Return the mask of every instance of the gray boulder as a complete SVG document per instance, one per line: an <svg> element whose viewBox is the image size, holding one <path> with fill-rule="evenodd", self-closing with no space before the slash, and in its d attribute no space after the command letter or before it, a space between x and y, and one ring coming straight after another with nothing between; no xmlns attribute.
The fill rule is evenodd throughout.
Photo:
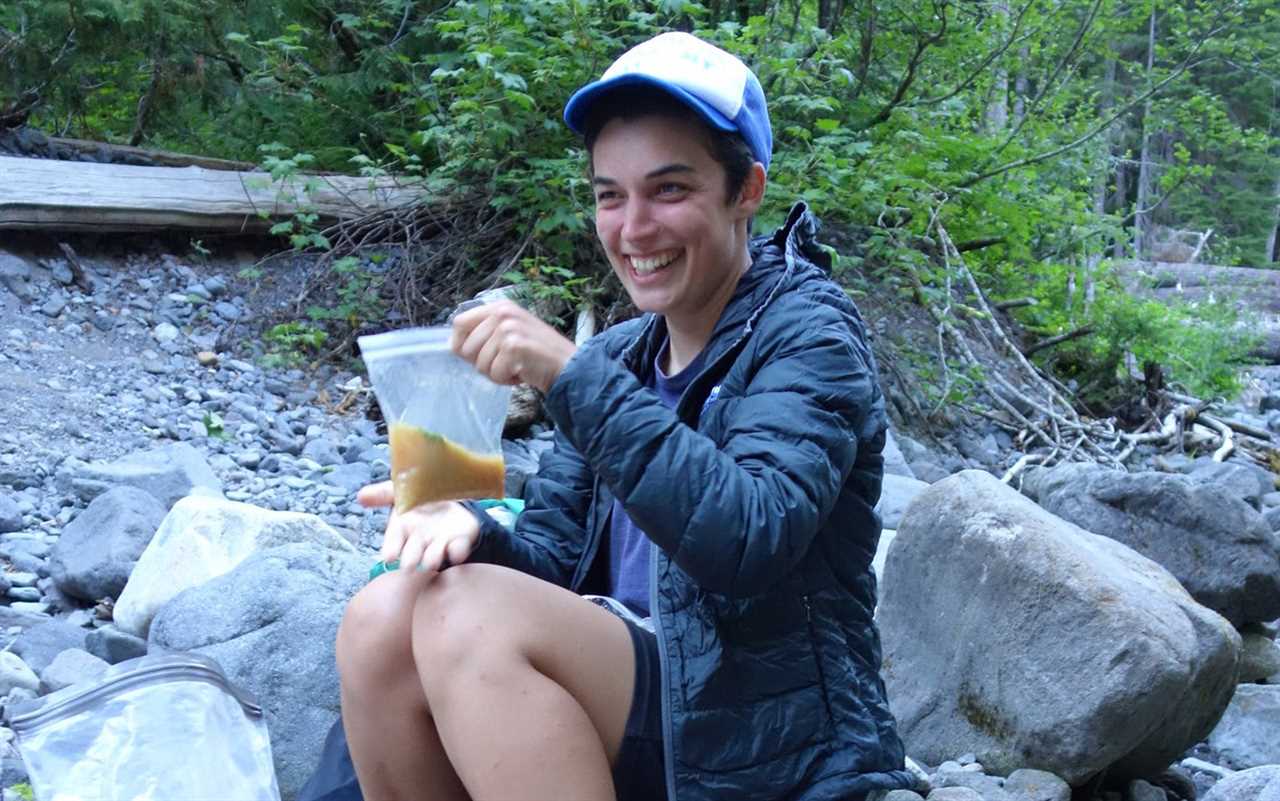
<svg viewBox="0 0 1280 801"><path fill-rule="evenodd" d="M941 481L920 495L905 515L888 554L878 618L884 645L883 671L890 703L909 753L927 763L940 763L956 753L973 752L985 768L1000 775L1031 764L1056 774L1075 786L1108 767L1115 778L1156 774L1207 735L1229 701L1234 688L1241 638L1225 619L1195 602L1165 569L1114 540L1091 534L1050 514L985 472L965 471Z"/></svg>
<svg viewBox="0 0 1280 801"><path fill-rule="evenodd" d="M1154 472L1124 473L1095 465L1069 464L1031 472L1022 489L1049 511L1088 530L1123 543L1168 569L1198 602L1218 612L1237 626L1280 617L1280 539L1248 503L1218 485L1201 483L1187 477Z"/></svg>
<svg viewBox="0 0 1280 801"><path fill-rule="evenodd" d="M6 696L17 687L34 692L39 689L40 680L36 673L17 655L9 651L0 651L0 697Z"/></svg>
<svg viewBox="0 0 1280 801"><path fill-rule="evenodd" d="M1280 801L1280 765L1267 765L1246 770L1226 776L1215 784L1201 801Z"/></svg>
<svg viewBox="0 0 1280 801"><path fill-rule="evenodd" d="M118 486L110 489L93 500L85 510L65 527L50 556L50 573L57 587L68 596L91 602L107 597L116 598L123 590L136 563L165 517L166 509L153 495L131 486Z"/></svg>
<svg viewBox="0 0 1280 801"><path fill-rule="evenodd" d="M313 542L324 548L349 553L355 548L320 518L310 514L271 511L248 504L201 496L188 496L174 505L144 551L114 606L113 618L120 630L144 638L153 616L167 602L182 591L230 571L256 551L296 542Z"/></svg>
<svg viewBox="0 0 1280 801"><path fill-rule="evenodd" d="M917 478L905 456L892 429L888 429L886 433L886 441L882 453L884 461L884 472L886 476L893 475L902 476L910 478Z"/></svg>
<svg viewBox="0 0 1280 801"><path fill-rule="evenodd" d="M0 494L0 533L8 533L23 530L23 516L16 502L7 494Z"/></svg>
<svg viewBox="0 0 1280 801"><path fill-rule="evenodd" d="M10 649L20 657L34 671L39 675L62 652L69 649L83 647L86 630L59 620L46 620L27 629L17 636Z"/></svg>
<svg viewBox="0 0 1280 801"><path fill-rule="evenodd" d="M1054 774L1040 770L1023 768L1015 771L1008 776L1002 789L1015 801L1071 801L1072 791L1066 781Z"/></svg>
<svg viewBox="0 0 1280 801"><path fill-rule="evenodd" d="M202 653L218 661L230 680L255 694L265 709L282 796L291 799L313 771L323 740L339 709L338 681L333 650L337 628L348 600L366 582L370 559L352 552L338 552L309 542L256 552L233 570L200 586L186 590L165 604L152 623L148 641L151 648Z"/></svg>
<svg viewBox="0 0 1280 801"><path fill-rule="evenodd" d="M51 693L76 684L91 682L99 678L109 666L107 662L79 648L63 650L40 674L42 692Z"/></svg>
<svg viewBox="0 0 1280 801"><path fill-rule="evenodd" d="M69 458L58 469L55 482L60 491L90 501L115 486L131 486L151 494L168 509L180 499L194 493L221 496L221 482L200 452L187 443L175 443L159 448L136 452L110 463L87 463Z"/></svg>
<svg viewBox="0 0 1280 801"><path fill-rule="evenodd" d="M1239 680L1243 683L1253 683L1268 682L1271 677L1280 675L1280 646L1269 636L1252 631L1242 632L1242 653Z"/></svg>
<svg viewBox="0 0 1280 801"><path fill-rule="evenodd" d="M1223 763L1234 769L1243 769L1266 765L1280 765L1280 685L1240 684L1223 716L1208 738L1208 745L1219 753Z"/></svg>
<svg viewBox="0 0 1280 801"><path fill-rule="evenodd" d="M1256 509L1262 509L1262 497L1275 489L1275 476L1263 468L1240 462L1216 462L1210 457L1202 457L1195 460L1189 474L1192 479L1205 483L1215 484L1247 502Z"/></svg>
<svg viewBox="0 0 1280 801"><path fill-rule="evenodd" d="M907 508L915 498L930 485L926 482L907 476L886 473L883 478L881 496L876 506L876 511L880 515L883 528L896 529Z"/></svg>
<svg viewBox="0 0 1280 801"><path fill-rule="evenodd" d="M30 283L32 268L26 260L4 250L0 250L0 286L4 286L18 298L23 301L31 301L35 296L35 292Z"/></svg>
<svg viewBox="0 0 1280 801"><path fill-rule="evenodd" d="M89 632L85 638L85 650L112 665L134 658L147 654L146 640L119 630L115 625L107 625Z"/></svg>

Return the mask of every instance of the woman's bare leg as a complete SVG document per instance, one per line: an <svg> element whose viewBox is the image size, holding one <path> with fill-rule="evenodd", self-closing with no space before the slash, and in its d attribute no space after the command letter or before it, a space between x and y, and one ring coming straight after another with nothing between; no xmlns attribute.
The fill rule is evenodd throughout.
<svg viewBox="0 0 1280 801"><path fill-rule="evenodd" d="M509 569L486 565L461 565L437 575L393 572L371 583L351 602L339 633L338 658L343 690L344 721L362 789L369 799L468 799L496 799L558 798L574 801L615 796L609 768L616 758L630 706L635 666L630 636L620 619L568 591Z"/></svg>
<svg viewBox="0 0 1280 801"><path fill-rule="evenodd" d="M433 574L393 571L377 578L359 592L348 605L337 635L337 659L341 683L342 718L362 793L371 801L396 801L412 799L431 801L469 801L468 795L446 755L429 712L412 655L411 628L414 604Z"/></svg>
<svg viewBox="0 0 1280 801"><path fill-rule="evenodd" d="M434 720L453 767L473 798L488 801L514 801L519 799L612 800L615 796L610 766L616 759L629 712L635 676L634 649L625 624L612 614L566 590L512 570L491 565L467 564L446 570L419 595L413 618L413 653Z"/></svg>

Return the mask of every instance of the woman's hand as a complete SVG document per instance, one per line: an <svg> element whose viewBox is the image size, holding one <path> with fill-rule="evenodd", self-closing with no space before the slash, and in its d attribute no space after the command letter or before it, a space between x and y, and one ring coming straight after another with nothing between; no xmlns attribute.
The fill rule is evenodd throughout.
<svg viewBox="0 0 1280 801"><path fill-rule="evenodd" d="M526 383L546 393L577 349L574 343L531 313L510 300L483 305L460 314L454 319L451 347L456 354L472 364L483 374L496 383L507 385Z"/></svg>
<svg viewBox="0 0 1280 801"><path fill-rule="evenodd" d="M480 532L479 523L467 509L457 502L439 502L420 505L404 512L393 511L389 519L380 553L381 560L388 564L399 559L400 569L411 570L419 567L423 570L437 571L448 565L457 565L466 561L477 544ZM394 501L394 492L391 480L363 487L357 494L357 501L366 508L390 507Z"/></svg>

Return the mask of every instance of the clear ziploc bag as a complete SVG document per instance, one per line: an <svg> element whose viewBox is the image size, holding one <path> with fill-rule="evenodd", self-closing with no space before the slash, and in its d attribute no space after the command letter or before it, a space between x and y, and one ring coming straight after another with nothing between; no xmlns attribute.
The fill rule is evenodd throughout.
<svg viewBox="0 0 1280 801"><path fill-rule="evenodd" d="M372 387L388 426L396 509L403 510L431 501L503 497L505 470L500 441L512 388L495 384L450 350L451 327L410 328L357 339Z"/></svg>
<svg viewBox="0 0 1280 801"><path fill-rule="evenodd" d="M6 708L4 721L13 730L37 801L164 801L280 801L264 712L252 696L228 681L215 661L195 653L141 656L110 667L98 680L71 686L41 698Z"/></svg>

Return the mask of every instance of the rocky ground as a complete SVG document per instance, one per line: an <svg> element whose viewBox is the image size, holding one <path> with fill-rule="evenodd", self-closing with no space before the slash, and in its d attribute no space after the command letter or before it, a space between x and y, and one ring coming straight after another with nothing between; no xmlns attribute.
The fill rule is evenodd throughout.
<svg viewBox="0 0 1280 801"><path fill-rule="evenodd" d="M53 651L42 660L41 686L24 691L6 678L8 649L37 615L87 630L113 631L110 610L92 599L67 597L54 582L49 558L62 534L100 493L103 470L128 473L127 455L182 443L192 448L226 498L269 510L310 512L318 516L370 561L386 518L354 504L354 490L389 473L385 437L365 414L368 391L355 371L331 367L305 371L264 360L259 335L262 321L288 300L300 281L297 263L258 275L248 250L208 258L151 244L110 251L81 243L75 260L46 238L0 241L0 566L0 593L11 617L1 617L0 683L14 700L69 683L97 668L54 663ZM967 467L999 473L1018 459L1006 432L982 424L956 427L947 441L924 444L901 429L902 472L931 483ZM1068 798L1065 782L1030 770L1007 778L988 776L973 754L956 754L940 765L926 766L934 789L929 801ZM1176 775L1097 792L1106 801L1191 798L1232 773L1219 751L1203 743L1191 749ZM1166 472L1198 473L1235 486L1274 528L1280 518L1280 496L1255 469L1228 471L1189 457L1146 453L1146 464ZM1280 428L1277 377L1261 369L1246 399L1228 412L1256 426ZM505 443L515 495L548 435L535 424L527 439ZM12 753L0 761L0 787L22 780L23 769ZM899 496L886 490L887 527L919 486Z"/></svg>

